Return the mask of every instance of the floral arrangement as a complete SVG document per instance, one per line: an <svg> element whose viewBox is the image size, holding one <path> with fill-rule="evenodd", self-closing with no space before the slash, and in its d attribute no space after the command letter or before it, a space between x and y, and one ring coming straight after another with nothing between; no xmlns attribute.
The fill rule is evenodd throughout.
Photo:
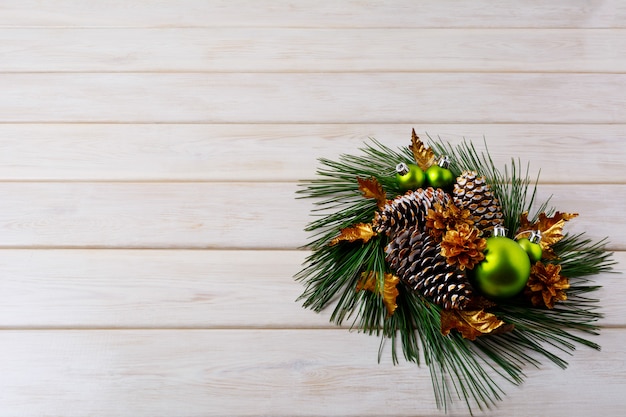
<svg viewBox="0 0 626 417"><path fill-rule="evenodd" d="M381 353L385 341L391 341L391 355L395 364L400 350L407 361L426 364L430 369L437 406L444 409L455 397L465 402L469 410L489 408L500 400L502 392L492 373L516 385L523 383L523 367L538 364L541 356L564 368L568 363L554 352L575 350L577 344L600 349L589 337L598 333L598 301L591 296L598 287L592 283L589 276L612 269L611 253L605 250L605 240L594 242L581 234L566 233L565 226L578 214L559 211L536 199L538 179L531 181L528 166L523 174L514 158L504 172L497 169L487 149L479 153L469 140L456 145L431 138L427 147L413 131L410 146L393 151L376 140L366 143L360 155L342 155L338 161L321 159L317 178L302 182L301 196L315 199L314 215L320 216L306 228L315 235L306 247L312 251L296 278L307 286L301 297L305 307L318 311L333 306L331 321L340 325L350 318L353 328L381 337Z"/></svg>

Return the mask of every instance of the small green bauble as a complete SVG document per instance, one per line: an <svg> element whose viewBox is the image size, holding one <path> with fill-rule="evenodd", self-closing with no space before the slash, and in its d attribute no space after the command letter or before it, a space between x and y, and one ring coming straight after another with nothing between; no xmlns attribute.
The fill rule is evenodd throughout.
<svg viewBox="0 0 626 417"><path fill-rule="evenodd" d="M450 170L437 165L433 165L426 170L426 175L428 182L432 187L437 188L444 188L452 186L454 184L455 180L454 176Z"/></svg>
<svg viewBox="0 0 626 417"><path fill-rule="evenodd" d="M531 262L534 263L540 260L542 256L542 250L541 246L537 243L533 243L527 238L520 238L517 242L524 250L527 254Z"/></svg>
<svg viewBox="0 0 626 417"><path fill-rule="evenodd" d="M401 163L396 166L397 175L396 173L396 179L399 186L403 191L414 190L421 188L424 184L425 178L425 174L419 166L412 164L407 164Z"/></svg>
<svg viewBox="0 0 626 417"><path fill-rule="evenodd" d="M530 269L531 265L529 257L523 248L515 241L503 236L496 236L486 239L486 245L485 260L476 266L472 272L474 282L477 288L484 294L489 297L500 298L507 298L515 296L524 289L530 275Z"/></svg>

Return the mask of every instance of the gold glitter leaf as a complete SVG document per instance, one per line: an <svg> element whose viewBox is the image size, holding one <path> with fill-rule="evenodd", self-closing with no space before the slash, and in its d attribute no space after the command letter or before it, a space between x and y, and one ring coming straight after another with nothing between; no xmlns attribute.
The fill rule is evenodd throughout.
<svg viewBox="0 0 626 417"><path fill-rule="evenodd" d="M520 227L518 233L538 230L541 234L541 241L539 242L544 252L544 257L549 258L554 258L555 256L551 248L551 246L560 241L564 236L562 232L565 222L579 215L576 213L566 213L556 211L553 216L548 216L544 213L540 213L536 222L531 224L528 220L528 213L524 212L521 216L520 223Z"/></svg>
<svg viewBox="0 0 626 417"><path fill-rule="evenodd" d="M345 241L354 242L358 240L362 240L365 243L369 241L372 237L376 236L376 232L374 232L371 224L359 223L349 227L342 229L339 235L331 240L330 245L335 245L341 241Z"/></svg>
<svg viewBox="0 0 626 417"><path fill-rule="evenodd" d="M389 316L393 315L397 307L396 299L399 294L397 287L399 281L398 277L390 273L384 273L384 284L383 288L377 288L377 280L376 273L370 271L362 273L360 278L357 284L356 291L368 290L374 293L378 292L382 297Z"/></svg>
<svg viewBox="0 0 626 417"><path fill-rule="evenodd" d="M541 241L541 245L544 249L558 242L564 237L562 231L565 222L579 215L575 213L562 213L557 211L553 216L546 216L545 213L541 213L536 224L536 230L540 231L542 235Z"/></svg>
<svg viewBox="0 0 626 417"><path fill-rule="evenodd" d="M365 198L371 198L376 200L378 207L382 209L385 205L387 201L386 198L386 194L382 186L376 178L372 177L367 179L363 178L357 178L359 185L359 189L362 193Z"/></svg>
<svg viewBox="0 0 626 417"><path fill-rule="evenodd" d="M441 332L444 336L449 334L452 329L459 331L463 337L469 340L474 340L479 336L487 334L496 334L513 330L513 325L508 325L503 321L499 319L493 314L486 311L482 310L443 310L441 313Z"/></svg>
<svg viewBox="0 0 626 417"><path fill-rule="evenodd" d="M434 152L429 148L427 148L417 135L414 129L412 131L412 137L411 150L414 156L416 162L419 167L424 171L434 164L436 159Z"/></svg>

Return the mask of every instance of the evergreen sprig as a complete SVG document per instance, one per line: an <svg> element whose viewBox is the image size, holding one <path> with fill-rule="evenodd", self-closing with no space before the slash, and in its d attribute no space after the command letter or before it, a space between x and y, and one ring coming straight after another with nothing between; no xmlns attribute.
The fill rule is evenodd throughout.
<svg viewBox="0 0 626 417"><path fill-rule="evenodd" d="M440 307L404 285L398 285L397 309L390 316L377 292L355 290L364 271L376 273L378 289L383 287L385 273L391 272L385 261L386 235L377 235L366 243L340 242L334 245L328 244L342 229L358 223L371 222L378 207L374 200L363 198L356 178L374 177L383 187L390 199L402 193L395 179L395 166L400 162L413 163L413 154L409 148L394 150L373 139L360 150L360 155L341 155L338 161L322 159L315 179L302 182L298 197L314 199L313 215L318 217L305 229L313 234L313 240L304 247L312 251L296 279L305 283L305 289L300 299L305 307L319 311L333 304L332 322L342 324L350 318L354 329L381 337L379 356L383 353L386 341L390 341L393 362L397 364L399 348L406 360L420 365L422 361L429 367L437 406L445 409L453 398L464 400L471 413L474 405L481 409L489 408L502 398L503 392L488 370L515 385L523 383L525 366L539 366L541 355L563 368L568 364L558 353L570 353L578 343L595 349L600 347L580 334L598 334L597 320L601 318L596 300L588 296L599 287L590 282L587 276L611 270L611 254L605 251L605 241L593 242L582 234L568 235L553 247L564 275L571 279L568 299L551 310L530 307L523 299L508 300L493 309L495 315L516 327L509 333L480 337L471 342L455 331L444 337L441 332ZM502 205L506 228L513 234L517 230L522 212L530 212L532 222L540 212L552 213L547 201L536 204L537 179L531 179L528 164L525 170L520 169L520 161L512 160L502 173L495 165L487 150L479 153L471 142L464 141L456 146L430 137L430 147L438 154L452 156L451 169L456 176L465 170L473 170L485 176Z"/></svg>
<svg viewBox="0 0 626 417"><path fill-rule="evenodd" d="M491 187L495 195L499 198L504 219L504 226L511 236L519 229L520 217L523 212L530 212L530 221L535 221L538 214L544 212L549 215L553 210L548 207L549 199L535 206L539 173L534 180L530 177L530 163L527 164L525 170L521 170L521 162L512 158L510 166L505 166L503 173L497 168L489 153L485 141L485 151L478 152L473 143L465 140L455 147L448 142L438 141L429 136L431 148L437 153L451 156L450 168L456 176L466 170L473 170L485 177L486 181Z"/></svg>

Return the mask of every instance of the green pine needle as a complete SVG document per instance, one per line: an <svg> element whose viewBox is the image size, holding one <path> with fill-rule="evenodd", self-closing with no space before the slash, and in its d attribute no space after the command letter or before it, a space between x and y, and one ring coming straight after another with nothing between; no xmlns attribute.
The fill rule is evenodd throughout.
<svg viewBox="0 0 626 417"><path fill-rule="evenodd" d="M535 222L537 214L544 212L551 214L553 210L548 208L549 200L541 203L534 209L539 175L533 180L528 173L531 165L527 164L525 170L520 169L521 162L511 158L511 167L504 167L504 174L496 167L489 153L485 141L485 151L479 153L473 144L465 140L455 147L447 142L436 141L429 136L431 148L437 153L448 155L452 160L450 168L456 176L466 170L476 171L485 177L486 181L500 201L504 218L504 225L511 238L519 227L521 214L525 212L532 212L530 220Z"/></svg>

